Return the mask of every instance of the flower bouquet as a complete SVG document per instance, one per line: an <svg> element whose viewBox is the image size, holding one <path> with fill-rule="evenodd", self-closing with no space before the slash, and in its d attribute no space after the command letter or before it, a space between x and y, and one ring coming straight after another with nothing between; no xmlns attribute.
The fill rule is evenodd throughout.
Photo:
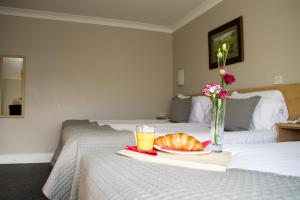
<svg viewBox="0 0 300 200"><path fill-rule="evenodd" d="M225 68L229 49L229 47L225 42L218 50L217 55L219 72L220 80L220 84L213 83L209 84L204 87L203 92L206 96L210 97L212 102L212 109L211 130L210 128L211 136L211 145L212 151L217 152L222 152L223 142L224 125L225 109L225 101L229 91L226 90L226 86L231 84L235 81L235 77L227 72Z"/></svg>

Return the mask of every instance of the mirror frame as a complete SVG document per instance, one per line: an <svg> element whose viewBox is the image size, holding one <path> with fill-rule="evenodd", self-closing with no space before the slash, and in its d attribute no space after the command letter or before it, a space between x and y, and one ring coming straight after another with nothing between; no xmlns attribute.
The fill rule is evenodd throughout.
<svg viewBox="0 0 300 200"><path fill-rule="evenodd" d="M22 115L18 116L19 115L0 115L0 118L24 118L25 116L25 86L26 64L26 56L20 55L12 55L0 54L0 67L2 66L3 60L2 58L4 57L13 58L23 58L23 63L22 80L22 87L21 91L23 95L22 100Z"/></svg>

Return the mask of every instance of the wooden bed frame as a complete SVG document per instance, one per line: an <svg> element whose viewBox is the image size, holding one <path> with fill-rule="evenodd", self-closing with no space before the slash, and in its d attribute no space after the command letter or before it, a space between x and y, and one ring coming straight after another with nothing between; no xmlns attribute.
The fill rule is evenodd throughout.
<svg viewBox="0 0 300 200"><path fill-rule="evenodd" d="M258 91L275 90L279 90L283 93L288 109L289 114L289 118L290 120L294 120L300 117L300 83L294 83L294 84L274 85L275 86L259 87L255 88L241 89L233 90L240 93L253 92ZM199 96L199 94L195 94L197 95L191 95L194 96Z"/></svg>

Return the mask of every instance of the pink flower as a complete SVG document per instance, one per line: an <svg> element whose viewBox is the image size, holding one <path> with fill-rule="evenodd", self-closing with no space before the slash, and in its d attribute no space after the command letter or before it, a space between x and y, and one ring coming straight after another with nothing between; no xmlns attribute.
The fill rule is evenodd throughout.
<svg viewBox="0 0 300 200"><path fill-rule="evenodd" d="M206 85L204 89L202 91L205 95L210 97L212 94L216 94L220 92L222 89L222 87L220 85L213 83Z"/></svg>
<svg viewBox="0 0 300 200"><path fill-rule="evenodd" d="M226 74L225 66L221 66L219 70L220 75L223 76Z"/></svg>
<svg viewBox="0 0 300 200"><path fill-rule="evenodd" d="M220 99L221 98L223 100L227 97L228 93L228 91L223 89L219 92Z"/></svg>
<svg viewBox="0 0 300 200"><path fill-rule="evenodd" d="M234 81L235 83L235 79L236 80L234 76L230 74L225 74L223 77L224 82L228 85L233 83Z"/></svg>
<svg viewBox="0 0 300 200"><path fill-rule="evenodd" d="M211 96L210 91L209 93L210 85L206 85L202 91L206 96Z"/></svg>

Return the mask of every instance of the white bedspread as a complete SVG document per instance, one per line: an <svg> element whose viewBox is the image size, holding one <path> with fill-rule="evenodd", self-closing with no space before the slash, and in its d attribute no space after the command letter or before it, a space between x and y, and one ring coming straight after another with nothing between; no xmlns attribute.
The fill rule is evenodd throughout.
<svg viewBox="0 0 300 200"><path fill-rule="evenodd" d="M228 144L224 145L224 151L232 151L232 159L231 163L230 168L235 168L242 169L259 171L264 172L269 172L282 175L287 175L296 176L300 177L300 142L284 142L282 143L258 144Z"/></svg>
<svg viewBox="0 0 300 200"><path fill-rule="evenodd" d="M115 154L116 149L111 148L107 148L96 154L84 156L81 161L80 174L79 200L93 200L97 199L110 200L130 200L134 199L153 200L172 200L176 199L185 200L197 199L206 200L216 199L221 200L226 200L230 199L235 200L280 200L284 199L293 200L299 200L300 194L300 179L299 175L300 167L299 162L300 142L294 143L286 143L262 144L254 145L250 144L238 145L228 145L228 150L232 149L234 153L232 168L224 172L205 171L144 162L139 161ZM252 170L258 170L275 173L265 173ZM277 174L288 175L295 175L293 176L282 176ZM238 162L240 169L233 169L233 167L238 167ZM249 156L246 151L250 148ZM249 170L240 170L242 169L251 169Z"/></svg>
<svg viewBox="0 0 300 200"><path fill-rule="evenodd" d="M210 139L210 133L209 124L191 123L171 123L166 120L90 120L93 121L97 121L99 125L109 125L113 128L117 130L128 130L134 132L137 124L145 124L153 126L156 128L156 133L159 137L159 135L163 135L167 133L176 133L181 132L188 133L194 136L201 141L205 141ZM224 144L250 144L271 143L275 143L277 139L277 133L275 129L270 130L258 130L231 132L225 132L224 137Z"/></svg>

